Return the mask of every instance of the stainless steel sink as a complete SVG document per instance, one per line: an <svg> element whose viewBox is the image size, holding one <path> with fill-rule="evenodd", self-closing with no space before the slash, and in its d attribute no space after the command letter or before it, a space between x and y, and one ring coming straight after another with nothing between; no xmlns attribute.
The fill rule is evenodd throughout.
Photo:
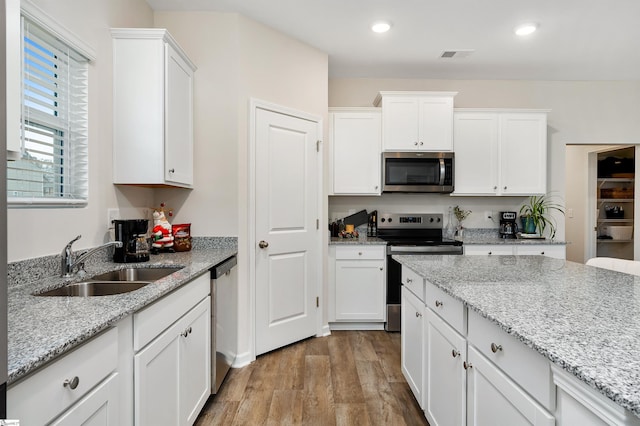
<svg viewBox="0 0 640 426"><path fill-rule="evenodd" d="M119 282L126 281L124 282L135 281L154 281L167 276L181 269L181 267L167 267L163 268L160 267L156 268L129 268L111 271L91 277L88 281L115 281Z"/></svg>
<svg viewBox="0 0 640 426"><path fill-rule="evenodd" d="M44 292L35 294L37 296L75 296L79 297L96 296L103 296L127 293L141 288L157 280L167 276L183 268L181 267L159 267L155 268L128 268L111 271L94 276L83 282L68 284L64 286Z"/></svg>
<svg viewBox="0 0 640 426"><path fill-rule="evenodd" d="M37 294L37 296L76 296L80 297L95 296L103 296L120 294L130 292L139 289L151 283L147 281L139 282L97 281L88 281L66 285L65 286Z"/></svg>

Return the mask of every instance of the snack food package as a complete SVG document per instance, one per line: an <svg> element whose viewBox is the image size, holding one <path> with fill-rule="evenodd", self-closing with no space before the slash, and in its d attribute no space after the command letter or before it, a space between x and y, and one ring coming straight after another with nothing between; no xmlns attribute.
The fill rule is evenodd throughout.
<svg viewBox="0 0 640 426"><path fill-rule="evenodd" d="M172 233L174 237L174 248L176 252L190 251L192 246L192 238L190 234L190 228L191 224L189 223L187 224L176 224L172 225Z"/></svg>

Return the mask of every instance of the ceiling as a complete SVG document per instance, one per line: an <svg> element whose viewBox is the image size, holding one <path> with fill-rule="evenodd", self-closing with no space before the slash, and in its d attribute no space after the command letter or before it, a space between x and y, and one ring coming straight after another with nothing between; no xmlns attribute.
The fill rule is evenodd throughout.
<svg viewBox="0 0 640 426"><path fill-rule="evenodd" d="M328 53L330 77L482 79L556 80L640 80L640 0L305 0L146 0L154 10L199 10L237 12ZM527 37L517 37L513 31L518 24L534 21L539 25L538 31ZM384 34L373 33L369 27L376 20L389 20L392 24L391 30ZM473 50L467 57L440 58L441 52L450 50Z"/></svg>

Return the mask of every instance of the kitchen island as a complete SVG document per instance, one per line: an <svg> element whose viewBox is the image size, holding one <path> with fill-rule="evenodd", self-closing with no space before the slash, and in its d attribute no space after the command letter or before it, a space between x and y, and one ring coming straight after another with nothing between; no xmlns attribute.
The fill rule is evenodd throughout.
<svg viewBox="0 0 640 426"><path fill-rule="evenodd" d="M600 395L624 409L621 417L608 423L640 424L640 277L629 275L542 256L393 256L397 261L460 303L468 310L469 334L473 317L489 322L550 362L556 385L564 379L555 377L567 374ZM553 398L554 390L545 410L557 417L556 407L563 405L566 413L567 405ZM503 348L492 348L494 353Z"/></svg>

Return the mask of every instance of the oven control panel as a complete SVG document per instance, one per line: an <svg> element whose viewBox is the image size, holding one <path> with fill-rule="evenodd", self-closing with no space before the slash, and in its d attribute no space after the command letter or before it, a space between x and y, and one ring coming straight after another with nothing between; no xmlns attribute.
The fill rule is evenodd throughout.
<svg viewBox="0 0 640 426"><path fill-rule="evenodd" d="M419 214L389 213L383 213L378 215L377 222L378 229L443 229L443 214L433 214L429 213Z"/></svg>

